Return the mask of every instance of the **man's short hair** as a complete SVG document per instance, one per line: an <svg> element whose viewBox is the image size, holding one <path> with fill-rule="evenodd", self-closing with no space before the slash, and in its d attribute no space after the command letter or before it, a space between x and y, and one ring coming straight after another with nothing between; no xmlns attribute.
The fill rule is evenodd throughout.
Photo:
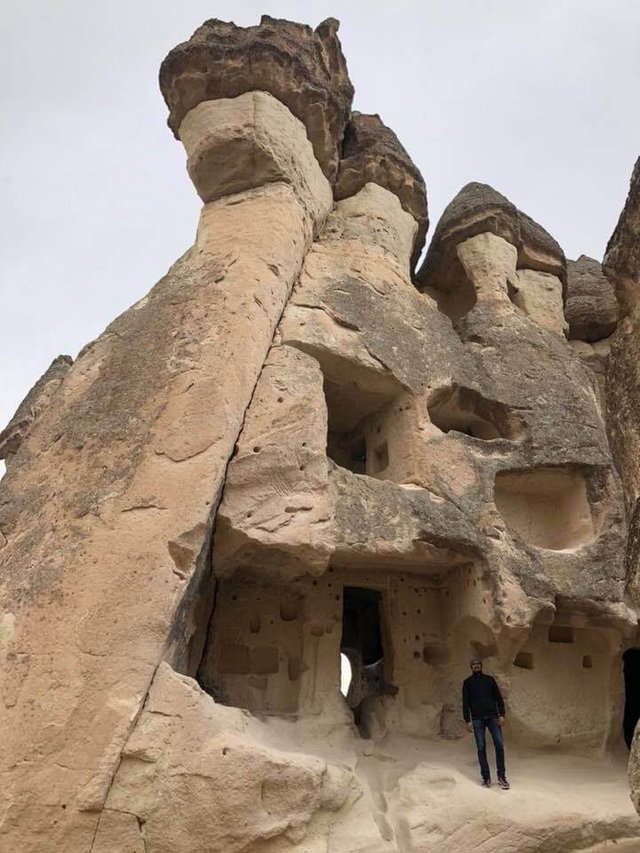
<svg viewBox="0 0 640 853"><path fill-rule="evenodd" d="M482 661L480 658L476 657L472 657L470 660L470 665L477 664L475 663L482 665Z"/></svg>

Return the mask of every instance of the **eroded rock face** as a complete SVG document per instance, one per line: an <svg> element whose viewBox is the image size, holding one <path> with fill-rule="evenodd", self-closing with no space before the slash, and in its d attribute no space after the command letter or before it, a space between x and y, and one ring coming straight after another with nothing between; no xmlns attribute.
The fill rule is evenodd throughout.
<svg viewBox="0 0 640 853"><path fill-rule="evenodd" d="M613 288L602 272L601 264L593 259L583 255L575 261L568 261L568 276L567 297L564 312L569 328L570 344L575 352L596 377L598 394L601 407L605 411L605 378L611 343L611 336L617 325L617 304Z"/></svg>
<svg viewBox="0 0 640 853"><path fill-rule="evenodd" d="M404 210L411 214L418 224L412 255L412 268L417 260L424 246L428 223L426 188L421 174L401 144L393 131L384 124L378 115L368 115L355 112L346 127L341 159L334 194L337 201L354 195L368 183L374 183L387 189L397 195Z"/></svg>
<svg viewBox="0 0 640 853"><path fill-rule="evenodd" d="M604 272L614 288L619 307L619 323L612 340L608 369L607 398L609 436L618 467L622 473L631 527L627 559L632 570L638 566L637 548L638 500L640 493L640 447L637 425L640 421L640 398L638 393L637 366L640 361L637 330L640 323L640 307L637 296L638 283L640 279L640 253L638 246L640 235L640 161L637 161L632 175L629 195L617 226L608 244L603 264Z"/></svg>
<svg viewBox="0 0 640 853"><path fill-rule="evenodd" d="M163 63L161 82L203 206L194 245L155 287L82 352L31 424L0 488L0 776L5 800L0 811L0 846L29 853L57 849L70 853L379 853L428 849L436 853L594 849L614 840L621 851L638 845L640 832L621 771L607 751L619 743L623 709L620 652L636 638L637 565L624 559L625 521L621 489L610 451L593 375L567 343L562 310L565 256L550 235L484 184L468 185L439 222L417 290L410 271L426 222L425 187L394 135L373 116L356 116L345 145L334 199L332 184L351 95L333 21L315 30L265 17L257 28L209 21ZM507 701L507 754L525 747L510 814L475 783L475 758L459 713L460 685L473 654L497 677ZM341 692L341 655L351 663L354 684Z"/></svg>
<svg viewBox="0 0 640 853"><path fill-rule="evenodd" d="M565 308L565 316L569 325L569 339L592 343L609 337L617 326L617 303L612 287L603 273L600 263L582 254L576 261L568 261L568 275L567 296Z"/></svg>
<svg viewBox="0 0 640 853"><path fill-rule="evenodd" d="M438 224L423 264L417 275L417 279L421 288L435 287L441 289L452 272L449 267L455 264L455 247L467 238L483 233L491 233L506 240L517 248L517 267L546 272L556 276L566 283L566 261L561 248L549 234L529 217L521 212L506 198L486 184L472 183L466 185L446 208Z"/></svg>
<svg viewBox="0 0 640 853"><path fill-rule="evenodd" d="M180 137L188 156L187 170L204 204L235 193L269 184L284 183L290 186L300 204L309 214L311 223L323 222L331 203L329 186L317 163L303 125L286 107L266 92L252 91L234 98L204 101L187 113L180 127Z"/></svg>
<svg viewBox="0 0 640 853"><path fill-rule="evenodd" d="M123 752L121 763L107 799L104 814L124 817L133 810L144 830L127 822L129 829L128 843L135 846L143 837L146 850L198 853L215 850L239 853L250 845L278 838L281 844L294 844L306 835L309 822L316 813L335 814L360 788L352 772L310 755L288 755L267 746L260 725L242 711L218 705L191 679L176 674L163 663L153 681L143 713ZM98 849L127 850L131 847L116 848L124 831L101 818L97 834Z"/></svg>
<svg viewBox="0 0 640 853"><path fill-rule="evenodd" d="M2 740L0 758L9 806L2 825L3 843L14 849L36 850L41 842L70 851L89 849L116 768L155 671L164 655L187 670L200 659L198 616L205 621L214 591L208 586L211 531L228 463L278 322L315 230L331 208L331 189L312 155L286 162L311 166L313 174L255 186L256 173L247 176L247 188L235 181L235 192L203 206L195 244L151 293L114 322L104 334L83 351L28 434L1 485L0 508L4 672L0 727L15 734ZM310 188L305 205L300 200L302 186Z"/></svg>
<svg viewBox="0 0 640 853"><path fill-rule="evenodd" d="M638 385L640 306L638 291L640 284L640 158L633 170L628 198L615 230L608 244L603 264L604 272L615 291L619 307L619 320L617 329L613 336L607 374L607 392L608 424L612 449L623 480L629 519L629 533L626 555L628 572L635 577L640 563L640 471L639 452L640 396ZM640 733L636 727L629 765L629 774L633 803L640 813ZM637 581L632 587L631 594L636 604L640 598L640 592Z"/></svg>
<svg viewBox="0 0 640 853"><path fill-rule="evenodd" d="M189 40L175 47L161 64L160 87L170 111L168 124L177 136L187 113L202 102L235 97L254 90L267 91L283 104L303 123L323 171L330 180L335 179L339 157L339 148L350 111L353 90L337 34L339 22L329 17L314 30L307 26L263 15L259 25L245 28L212 18L196 30Z"/></svg>
<svg viewBox="0 0 640 853"><path fill-rule="evenodd" d="M306 259L302 275L285 310L271 355L282 365L299 349L317 363L323 379L289 384L263 376L272 396L255 395L246 417L247 442L230 463L213 554L214 571L225 578L207 645L204 683L226 701L266 713L323 714L330 699L316 685L337 684L340 607L347 590L363 586L379 592L389 644L383 680L391 689L368 698L360 712L366 731L429 735L450 731L442 710L456 705L458 668L475 647L495 660L517 701L512 724L526 742L592 737L604 728L598 710L581 728L572 724L572 698L583 673L582 658L596 660L615 680L615 637L633 630L623 600L626 581L622 563L624 524L620 491L591 377L544 313L525 313L513 300L509 283L518 280L518 248L490 231L461 240L455 254L476 302L454 328L429 297L416 292L408 276L410 219L390 192L368 184L356 196L338 203ZM550 729L529 705L530 676L514 660L532 660L545 671L559 655L547 637L553 629L571 636L564 693L554 695L556 714ZM316 451L325 428L328 476L316 461L305 471L295 470L295 461ZM298 542L299 511L324 532L311 558L312 534ZM280 427L279 409L310 412L306 425L286 414ZM322 514L309 485L321 469ZM418 610L402 594L403 583L410 588ZM312 570L325 572L321 580L306 581ZM327 421L312 414L324 402ZM255 605L245 590L254 589L262 604ZM294 593L279 617L278 604ZM273 466L274 452L288 462Z"/></svg>
<svg viewBox="0 0 640 853"><path fill-rule="evenodd" d="M635 305L634 283L638 280L640 268L640 248L638 244L638 234L640 230L640 158L636 163L632 173L628 198L615 230L607 246L603 265L603 269L608 279L613 282L622 315L626 315Z"/></svg>
<svg viewBox="0 0 640 853"><path fill-rule="evenodd" d="M0 433L0 459L4 459L7 465L11 464L12 460L29 431L41 414L47 407L60 386L72 364L72 360L69 356L61 355L56 358L23 400L9 423Z"/></svg>

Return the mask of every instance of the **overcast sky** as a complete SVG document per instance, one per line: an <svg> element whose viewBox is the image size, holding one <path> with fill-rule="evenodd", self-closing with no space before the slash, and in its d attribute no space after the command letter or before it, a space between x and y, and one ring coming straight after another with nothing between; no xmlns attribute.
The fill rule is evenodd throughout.
<svg viewBox="0 0 640 853"><path fill-rule="evenodd" d="M640 151L640 0L426 0L303 2L167 0L2 0L0 67L1 106L0 115L1 242L0 428L5 425L22 397L57 354L74 355L118 314L143 295L193 240L200 204L185 172L183 150L165 126L166 109L157 85L158 67L165 54L207 18L214 16L244 25L255 24L263 12L316 25L328 15L341 19L340 36L356 92L355 108L377 113L394 129L426 178L432 226L456 191L471 179L490 183L547 228L572 258L583 252L600 259L625 199L632 166Z"/></svg>

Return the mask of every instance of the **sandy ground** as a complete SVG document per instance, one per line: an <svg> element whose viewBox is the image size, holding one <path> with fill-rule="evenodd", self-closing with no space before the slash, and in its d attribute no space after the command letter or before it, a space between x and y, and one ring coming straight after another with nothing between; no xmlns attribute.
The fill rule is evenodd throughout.
<svg viewBox="0 0 640 853"><path fill-rule="evenodd" d="M405 738L390 735L376 743L354 736L352 731L336 728L319 739L313 730L269 725L271 745L316 754L335 764L351 766L363 788L369 825L373 818L379 834L375 844L355 841L356 830L353 826L330 851L397 851L401 853L575 853L640 853L640 820L630 801L626 769L626 755L621 751L619 756L584 755L562 751L525 750L506 743L507 775L512 787L505 792L496 785L493 748L489 739L488 754L495 784L488 790L481 787L473 735L458 740ZM365 810L360 802L360 821Z"/></svg>

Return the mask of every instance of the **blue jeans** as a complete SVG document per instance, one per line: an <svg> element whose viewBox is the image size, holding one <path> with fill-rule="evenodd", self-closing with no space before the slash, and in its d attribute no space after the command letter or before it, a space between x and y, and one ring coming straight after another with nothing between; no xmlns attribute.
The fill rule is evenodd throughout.
<svg viewBox="0 0 640 853"><path fill-rule="evenodd" d="M481 773L483 780L490 780L490 771L486 754L486 736L485 729L489 729L495 748L497 772L499 778L505 776L504 748L501 728L499 727L497 716L489 717L472 720L473 730L477 747L478 757Z"/></svg>

